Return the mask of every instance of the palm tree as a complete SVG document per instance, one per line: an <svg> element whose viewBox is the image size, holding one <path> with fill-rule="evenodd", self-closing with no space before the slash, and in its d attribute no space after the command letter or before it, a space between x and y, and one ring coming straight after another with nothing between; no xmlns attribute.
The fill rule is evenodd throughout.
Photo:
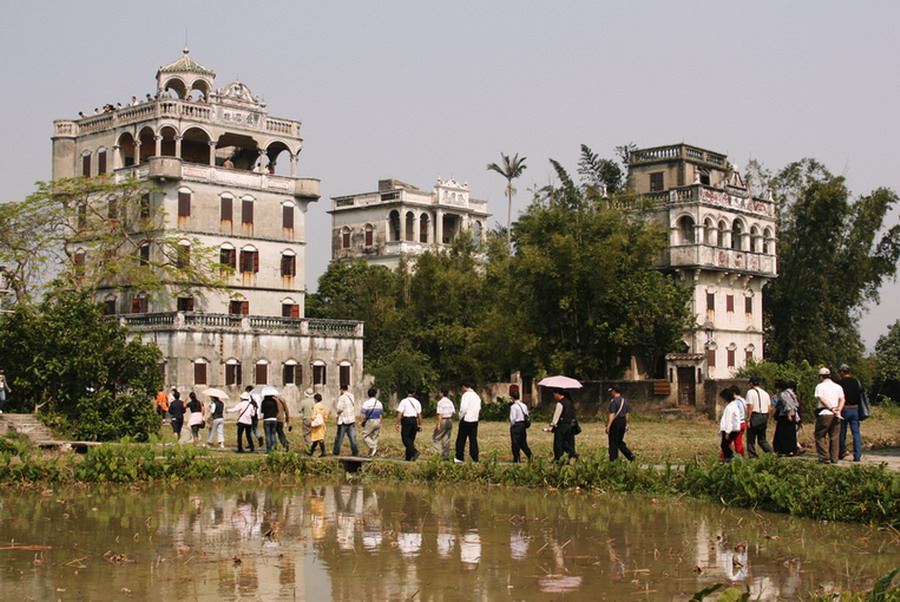
<svg viewBox="0 0 900 602"><path fill-rule="evenodd" d="M511 210L512 198L515 193L515 190L512 185L512 181L520 176L526 167L525 163L526 157L519 158L517 153L511 158L507 155L501 153L501 166L496 163L491 163L486 167L490 171L495 171L507 179L507 184L506 193L508 200L507 241L508 247L511 242Z"/></svg>

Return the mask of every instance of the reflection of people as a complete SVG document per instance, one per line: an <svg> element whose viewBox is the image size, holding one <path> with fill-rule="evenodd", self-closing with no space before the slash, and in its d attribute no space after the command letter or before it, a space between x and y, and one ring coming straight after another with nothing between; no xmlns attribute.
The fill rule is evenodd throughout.
<svg viewBox="0 0 900 602"><path fill-rule="evenodd" d="M414 461L420 454L415 446L415 441L417 433L421 430L422 420L422 410L421 403L414 397L415 389L408 389L406 397L399 404L397 410L397 427L401 432L401 437L405 450L405 461Z"/></svg>
<svg viewBox="0 0 900 602"><path fill-rule="evenodd" d="M819 402L817 412L814 436L819 463L837 463L839 458L839 443L838 438L840 426L840 414L845 402L844 392L840 385L833 381L829 368L822 368L819 372L819 384L815 387L814 395Z"/></svg>
<svg viewBox="0 0 900 602"><path fill-rule="evenodd" d="M566 391L556 388L553 392L553 396L556 401L554 415L550 424L550 428L554 434L553 448L554 452L554 461L559 460L565 452L571 458L576 458L574 428L577 418L573 402Z"/></svg>
<svg viewBox="0 0 900 602"><path fill-rule="evenodd" d="M325 449L324 444L327 415L327 411L322 401L322 397L319 393L315 393L313 398L315 402L312 415L310 436L311 440L311 445L308 453L311 457L318 446L320 449L320 457L325 457Z"/></svg>
<svg viewBox="0 0 900 602"><path fill-rule="evenodd" d="M627 429L627 416L629 409L628 403L621 395L620 391L615 387L610 387L609 390L612 396L609 406L609 416L607 425L605 430L608 436L609 458L612 462L617 459L620 451L630 461L635 461L635 456L626 445L624 441L624 436Z"/></svg>
<svg viewBox="0 0 900 602"><path fill-rule="evenodd" d="M532 453L528 445L527 438L527 429L526 420L528 417L528 409L524 402L520 401L520 394L516 391L510 391L511 400L509 413L511 446L512 450L513 462L516 463L520 462L520 453L523 452L529 461L532 457Z"/></svg>
<svg viewBox="0 0 900 602"><path fill-rule="evenodd" d="M456 442L456 449L455 462L464 462L466 440L469 440L469 452L473 461L477 462L479 458L479 450L477 437L479 416L481 407L481 399L466 381L461 386L463 393L460 400L458 432Z"/></svg>
<svg viewBox="0 0 900 602"><path fill-rule="evenodd" d="M368 398L361 406L359 414L360 428L362 439L369 450L369 457L373 457L377 452L377 448L382 424L383 408L383 404L376 398L377 390L371 387L367 392Z"/></svg>
<svg viewBox="0 0 900 602"><path fill-rule="evenodd" d="M860 381L851 375L850 367L846 364L842 364L838 371L841 378L836 383L843 389L845 401L841 415L839 441L839 458L843 459L850 454L846 446L846 435L849 426L853 442L853 462L859 462L862 455L862 448L860 430L860 406L863 389Z"/></svg>
<svg viewBox="0 0 900 602"><path fill-rule="evenodd" d="M441 454L443 460L449 460L451 436L452 434L452 416L455 411L453 403L448 397L448 390L443 387L440 391L441 397L437 403L436 410L437 421L432 436L432 446L435 453Z"/></svg>

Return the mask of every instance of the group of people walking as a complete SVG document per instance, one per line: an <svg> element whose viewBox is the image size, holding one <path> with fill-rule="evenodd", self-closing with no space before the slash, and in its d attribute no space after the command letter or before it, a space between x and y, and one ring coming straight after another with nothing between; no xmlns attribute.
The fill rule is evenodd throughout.
<svg viewBox="0 0 900 602"><path fill-rule="evenodd" d="M775 453L781 456L793 456L805 453L797 439L797 434L802 425L802 405L796 390L796 383L783 380L776 381L774 400L761 386L761 378L752 375L747 391L743 395L737 386L727 387L720 392L720 396L727 404L722 414L719 428L721 451L720 458L723 463L730 462L736 454L745 455L743 440L745 432L747 438L746 455L751 458L758 458L757 443L764 453ZM865 393L860 381L852 376L849 366L845 364L839 368L840 380L834 381L830 369L822 368L818 373L819 382L814 392L817 403L814 437L819 463L835 463L851 454L846 445L847 429L852 433L853 461L860 462L862 455L861 438L859 424L862 417L860 412ZM772 445L766 440L769 417L774 417L776 424Z"/></svg>

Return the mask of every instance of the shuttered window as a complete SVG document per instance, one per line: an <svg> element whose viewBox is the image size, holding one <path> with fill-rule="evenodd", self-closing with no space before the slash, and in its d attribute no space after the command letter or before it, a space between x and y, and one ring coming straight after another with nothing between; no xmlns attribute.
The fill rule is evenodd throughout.
<svg viewBox="0 0 900 602"><path fill-rule="evenodd" d="M709 367L716 367L716 350L711 349L707 351L707 361Z"/></svg>
<svg viewBox="0 0 900 602"><path fill-rule="evenodd" d="M91 156L88 154L82 156L82 175L85 177L91 177Z"/></svg>
<svg viewBox="0 0 900 602"><path fill-rule="evenodd" d="M283 228L292 229L294 228L294 214L293 207L285 204L282 208Z"/></svg>
<svg viewBox="0 0 900 602"><path fill-rule="evenodd" d="M236 268L236 253L235 249L230 249L224 248L220 249L220 253L219 262L222 264L232 268Z"/></svg>
<svg viewBox="0 0 900 602"><path fill-rule="evenodd" d="M255 384L259 385L263 385L267 384L268 380L268 365L263 363L258 363L255 367Z"/></svg>
<svg viewBox="0 0 900 602"><path fill-rule="evenodd" d="M254 204L252 200L242 200L242 223L252 224L254 220Z"/></svg>
<svg viewBox="0 0 900 602"><path fill-rule="evenodd" d="M194 385L207 385L207 364L204 362L194 362Z"/></svg>
<svg viewBox="0 0 900 602"><path fill-rule="evenodd" d="M286 277L296 276L296 257L293 255L282 255L281 260L281 276Z"/></svg>
<svg viewBox="0 0 900 602"><path fill-rule="evenodd" d="M748 315L752 315L753 311L753 298L751 297L745 297L745 313Z"/></svg>
<svg viewBox="0 0 900 602"><path fill-rule="evenodd" d="M232 221L232 210L233 200L231 197L223 196L220 200L220 219L223 221Z"/></svg>
<svg viewBox="0 0 900 602"><path fill-rule="evenodd" d="M726 312L734 313L734 295L726 295Z"/></svg>
<svg viewBox="0 0 900 602"><path fill-rule="evenodd" d="M299 304L289 304L287 303L282 305L282 317L295 318L299 318Z"/></svg>
<svg viewBox="0 0 900 602"><path fill-rule="evenodd" d="M708 312L715 312L715 293L707 293L707 304L706 302Z"/></svg>
<svg viewBox="0 0 900 602"><path fill-rule="evenodd" d="M259 261L258 252L254 250L241 250L241 259L240 263L242 272L249 273L257 273L259 270Z"/></svg>
<svg viewBox="0 0 900 602"><path fill-rule="evenodd" d="M107 156L106 151L100 151L98 154L98 175L106 173L107 169Z"/></svg>
<svg viewBox="0 0 900 602"><path fill-rule="evenodd" d="M226 364L225 369L225 382L226 386L231 386L238 385L242 382L241 371L241 364Z"/></svg>
<svg viewBox="0 0 900 602"><path fill-rule="evenodd" d="M286 385L291 384L295 384L295 374L297 366L296 364L284 364L283 369L283 384Z"/></svg>
<svg viewBox="0 0 900 602"><path fill-rule="evenodd" d="M348 385L349 387L350 381L350 372L351 366L347 365L342 365L339 367L340 383L342 385Z"/></svg>
<svg viewBox="0 0 900 602"><path fill-rule="evenodd" d="M178 192L178 217L189 217L191 214L191 193L187 192Z"/></svg>

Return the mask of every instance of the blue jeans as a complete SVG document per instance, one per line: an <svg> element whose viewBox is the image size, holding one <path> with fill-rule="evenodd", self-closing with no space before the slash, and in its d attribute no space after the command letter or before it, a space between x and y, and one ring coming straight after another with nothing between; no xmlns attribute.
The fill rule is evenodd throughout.
<svg viewBox="0 0 900 602"><path fill-rule="evenodd" d="M345 433L348 437L350 442L352 455L357 456L359 455L355 427L355 423L351 423L349 424L338 424L337 431L333 451L334 455L340 455L343 440Z"/></svg>
<svg viewBox="0 0 900 602"><path fill-rule="evenodd" d="M277 421L273 420L263 420L265 439L267 451L271 451L277 444L276 434L277 430Z"/></svg>
<svg viewBox="0 0 900 602"><path fill-rule="evenodd" d="M840 433L839 438L840 444L839 451L839 455L843 456L847 449L845 440L848 426L849 426L853 440L853 459L859 459L862 455L859 414L859 407L844 407L841 413L842 419L840 426Z"/></svg>

